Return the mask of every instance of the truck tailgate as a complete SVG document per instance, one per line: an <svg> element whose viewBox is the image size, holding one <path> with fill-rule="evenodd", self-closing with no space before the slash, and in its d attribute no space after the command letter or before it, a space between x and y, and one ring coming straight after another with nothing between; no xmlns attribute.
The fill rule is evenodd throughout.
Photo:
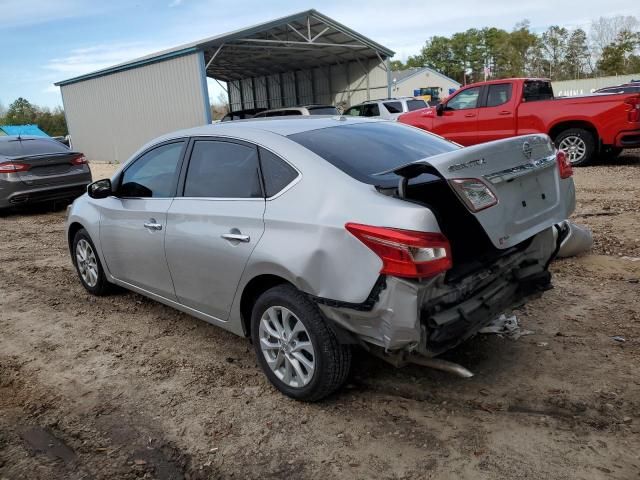
<svg viewBox="0 0 640 480"><path fill-rule="evenodd" d="M434 169L451 184L454 180L479 179L488 187L497 200L497 204L481 210L471 212L477 219L496 248L505 249L518 244L547 228L568 218L575 206L575 190L572 178L561 179L556 160L556 151L548 136L540 134L505 139L469 147L420 160L393 170L396 174L409 178ZM460 193L454 189L460 198Z"/></svg>

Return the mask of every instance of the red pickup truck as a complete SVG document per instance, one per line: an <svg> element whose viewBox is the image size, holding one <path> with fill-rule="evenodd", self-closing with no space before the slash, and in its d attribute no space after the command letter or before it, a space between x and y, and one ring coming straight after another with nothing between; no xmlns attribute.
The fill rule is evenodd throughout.
<svg viewBox="0 0 640 480"><path fill-rule="evenodd" d="M472 84L460 89L445 101L437 106L406 113L399 117L398 121L424 129L466 146L519 135L535 133L546 133L552 138L558 147L566 152L573 165L585 165L600 154L615 156L624 148L640 147L640 94L603 94L575 97L554 97L550 80L533 78L517 78L488 81Z"/></svg>

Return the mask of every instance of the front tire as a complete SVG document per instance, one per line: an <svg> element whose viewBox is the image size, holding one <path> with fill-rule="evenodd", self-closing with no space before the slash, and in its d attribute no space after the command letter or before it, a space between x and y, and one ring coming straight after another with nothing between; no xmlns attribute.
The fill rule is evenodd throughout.
<svg viewBox="0 0 640 480"><path fill-rule="evenodd" d="M564 150L573 166L584 166L592 162L596 153L596 140L592 133L584 129L578 128L569 128L556 136L555 143L558 149Z"/></svg>
<svg viewBox="0 0 640 480"><path fill-rule="evenodd" d="M87 231L83 227L75 234L72 246L72 259L81 282L84 288L90 293L97 296L102 296L108 294L112 286L107 280L96 249Z"/></svg>
<svg viewBox="0 0 640 480"><path fill-rule="evenodd" d="M341 345L317 306L306 296L291 285L280 285L268 290L259 297L252 311L251 334L258 362L268 379L279 391L294 399L311 402L319 400L334 392L343 385L349 373L351 362L351 348L347 345Z"/></svg>

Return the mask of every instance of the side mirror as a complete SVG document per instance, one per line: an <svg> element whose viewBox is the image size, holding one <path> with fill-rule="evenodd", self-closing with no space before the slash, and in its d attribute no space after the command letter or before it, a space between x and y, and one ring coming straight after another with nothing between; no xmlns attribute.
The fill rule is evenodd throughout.
<svg viewBox="0 0 640 480"><path fill-rule="evenodd" d="M437 116L442 116L445 109L445 104L443 103L439 103L436 107L436 112Z"/></svg>
<svg viewBox="0 0 640 480"><path fill-rule="evenodd" d="M88 194L90 198L97 199L101 199L109 197L113 194L112 188L112 184L110 179L102 179L97 181L90 184L87 189Z"/></svg>

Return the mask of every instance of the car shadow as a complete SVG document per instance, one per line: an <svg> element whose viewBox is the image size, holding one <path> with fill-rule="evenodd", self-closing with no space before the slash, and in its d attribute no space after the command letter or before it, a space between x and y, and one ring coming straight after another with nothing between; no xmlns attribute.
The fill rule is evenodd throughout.
<svg viewBox="0 0 640 480"><path fill-rule="evenodd" d="M619 155L615 157L598 157L592 166L623 166L640 167L640 149L634 149L632 150L625 150Z"/></svg>
<svg viewBox="0 0 640 480"><path fill-rule="evenodd" d="M23 205L19 205L5 209L0 209L0 218L7 218L21 216L33 216L64 211L71 202L69 201L61 201L49 202L43 202Z"/></svg>

